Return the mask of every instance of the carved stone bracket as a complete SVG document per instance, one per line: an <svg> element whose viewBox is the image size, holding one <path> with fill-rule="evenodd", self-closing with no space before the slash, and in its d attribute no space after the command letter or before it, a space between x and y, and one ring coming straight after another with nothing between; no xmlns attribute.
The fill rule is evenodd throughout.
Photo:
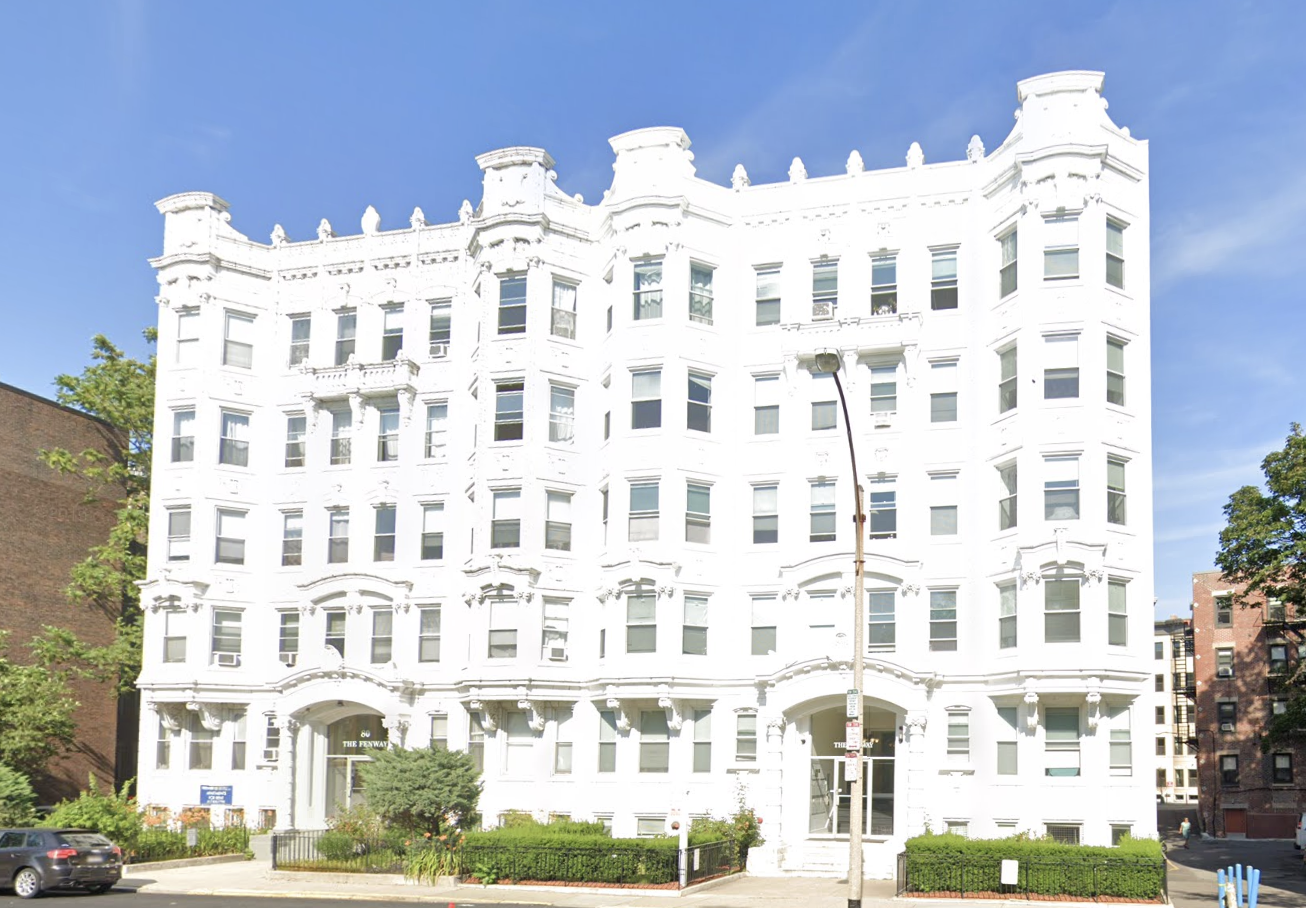
<svg viewBox="0 0 1306 908"><path fill-rule="evenodd" d="M595 594L599 601L605 603L610 599L620 599L622 595L622 590L618 587L603 587Z"/></svg>
<svg viewBox="0 0 1306 908"><path fill-rule="evenodd" d="M1086 695L1086 702L1088 706L1087 725L1090 730L1094 731L1098 728L1101 718L1100 706L1102 698L1100 693L1096 690L1090 690Z"/></svg>
<svg viewBox="0 0 1306 908"><path fill-rule="evenodd" d="M841 598L847 598L852 596L855 590L854 585L846 584L840 588L840 592Z"/></svg>
<svg viewBox="0 0 1306 908"><path fill-rule="evenodd" d="M797 601L801 591L796 587L788 587L781 593L782 600L786 601L791 599Z"/></svg>
<svg viewBox="0 0 1306 908"><path fill-rule="evenodd" d="M398 746L402 747L411 724L410 717L406 715L386 715L382 721L383 727L387 730L390 742Z"/></svg>
<svg viewBox="0 0 1306 908"><path fill-rule="evenodd" d="M675 591L675 587L669 584L656 587L656 591L659 597L664 597L670 599L674 598Z"/></svg>
<svg viewBox="0 0 1306 908"><path fill-rule="evenodd" d="M206 730L216 732L220 730L227 711L222 704L205 703L191 701L186 704L186 710L198 714L201 724Z"/></svg>
<svg viewBox="0 0 1306 908"><path fill-rule="evenodd" d="M1038 709L1039 697L1036 692L1030 690L1025 693L1023 700L1027 709L1026 721L1027 727L1031 733L1039 726L1039 714Z"/></svg>
<svg viewBox="0 0 1306 908"><path fill-rule="evenodd" d="M1020 580L1022 588L1039 585L1042 579L1041 571L1035 570L1027 570L1020 573Z"/></svg>
<svg viewBox="0 0 1306 908"><path fill-rule="evenodd" d="M631 729L631 718L627 709L619 698L609 696L606 700L606 707L615 712L616 723L617 729L623 733L628 733Z"/></svg>
<svg viewBox="0 0 1306 908"><path fill-rule="evenodd" d="M514 595L517 600L523 602L530 602L534 596L534 591L529 589L527 589L514 591Z"/></svg>
<svg viewBox="0 0 1306 908"><path fill-rule="evenodd" d="M301 615L314 615L317 609L317 605L312 602L300 604L298 610Z"/></svg>
<svg viewBox="0 0 1306 908"><path fill-rule="evenodd" d="M683 715L684 711L682 701L666 696L660 696L658 700L658 706L667 712L668 727L672 731L680 731L683 726Z"/></svg>
<svg viewBox="0 0 1306 908"><path fill-rule="evenodd" d="M1091 568L1086 571L1087 578L1100 585L1105 580L1106 574L1105 570L1099 567L1097 568Z"/></svg>
<svg viewBox="0 0 1306 908"><path fill-rule="evenodd" d="M921 586L919 583L911 582L906 582L901 585L901 591L903 595L918 595L921 591Z"/></svg>
<svg viewBox="0 0 1306 908"><path fill-rule="evenodd" d="M535 734L544 731L546 720L544 705L536 700L520 693L521 698L517 700L517 708L527 713L528 726Z"/></svg>
<svg viewBox="0 0 1306 908"><path fill-rule="evenodd" d="M170 732L176 732L180 730L182 725L183 711L182 704L151 702L150 707L157 715L164 728Z"/></svg>
<svg viewBox="0 0 1306 908"><path fill-rule="evenodd" d="M924 734L928 723L928 719L925 713L918 712L909 714L906 719L904 724L909 734L913 735Z"/></svg>
<svg viewBox="0 0 1306 908"><path fill-rule="evenodd" d="M480 714L483 729L492 733L497 731L499 724L499 710L491 702L478 699L471 699L467 705L468 712L475 712Z"/></svg>

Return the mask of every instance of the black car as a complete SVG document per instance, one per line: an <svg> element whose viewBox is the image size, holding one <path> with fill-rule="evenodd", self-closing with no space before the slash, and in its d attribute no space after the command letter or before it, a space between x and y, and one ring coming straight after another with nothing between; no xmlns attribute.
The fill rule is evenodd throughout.
<svg viewBox="0 0 1306 908"><path fill-rule="evenodd" d="M122 876L122 850L99 833L81 829L25 829L0 829L0 886L10 886L20 898L35 898L46 890L60 888L79 888L95 893L107 892Z"/></svg>

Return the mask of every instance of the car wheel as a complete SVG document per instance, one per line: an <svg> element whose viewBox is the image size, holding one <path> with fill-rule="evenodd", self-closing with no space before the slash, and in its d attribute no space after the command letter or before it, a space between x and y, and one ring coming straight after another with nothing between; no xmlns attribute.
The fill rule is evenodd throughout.
<svg viewBox="0 0 1306 908"><path fill-rule="evenodd" d="M20 898L29 899L38 897L41 893L41 880L39 875L32 867L19 868L13 879L13 887L15 892Z"/></svg>

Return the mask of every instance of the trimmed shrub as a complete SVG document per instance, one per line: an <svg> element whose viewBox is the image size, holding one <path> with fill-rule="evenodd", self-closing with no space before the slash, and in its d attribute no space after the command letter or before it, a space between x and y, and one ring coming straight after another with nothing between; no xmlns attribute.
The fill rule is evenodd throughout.
<svg viewBox="0 0 1306 908"><path fill-rule="evenodd" d="M634 839L613 839L605 834L579 835L545 831L551 827L536 825L509 828L480 833L468 833L461 850L461 872L475 874L479 879L658 884L673 882L678 878L678 842L670 838Z"/></svg>
<svg viewBox="0 0 1306 908"><path fill-rule="evenodd" d="M199 831L195 848L188 846L185 832L158 828L146 829L141 832L134 848L128 852L130 863L139 863L169 860L199 856L239 854L248 850L249 831L241 826L221 829Z"/></svg>
<svg viewBox="0 0 1306 908"><path fill-rule="evenodd" d="M101 793L96 777L91 773L87 790L81 792L76 799L60 803L53 812L40 823L41 827L52 828L60 827L89 829L101 833L127 852L133 850L143 829L143 822L133 799L126 794L131 781L124 783L118 792L110 786L107 793Z"/></svg>

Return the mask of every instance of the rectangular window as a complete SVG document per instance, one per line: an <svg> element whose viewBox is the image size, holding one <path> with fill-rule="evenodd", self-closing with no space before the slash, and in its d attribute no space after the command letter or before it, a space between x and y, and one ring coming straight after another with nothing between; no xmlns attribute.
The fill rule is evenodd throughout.
<svg viewBox="0 0 1306 908"><path fill-rule="evenodd" d="M552 285L552 297L550 331L553 336L574 339L576 334L577 286L555 279Z"/></svg>
<svg viewBox="0 0 1306 908"><path fill-rule="evenodd" d="M394 561L396 548L396 507L391 505L375 507L374 558L374 562L387 562Z"/></svg>
<svg viewBox="0 0 1306 908"><path fill-rule="evenodd" d="M485 734L481 712L469 712L468 740L467 751L472 760L475 770L479 773L484 772L484 760Z"/></svg>
<svg viewBox="0 0 1306 908"><path fill-rule="evenodd" d="M753 596L751 600L751 655L773 655L777 649L777 622L778 612L776 596Z"/></svg>
<svg viewBox="0 0 1306 908"><path fill-rule="evenodd" d="M495 398L496 402L494 436L494 441L521 440L523 435L524 381L495 383Z"/></svg>
<svg viewBox="0 0 1306 908"><path fill-rule="evenodd" d="M1217 627L1231 627L1233 623L1233 604L1231 596L1216 596L1214 601L1215 613L1215 623Z"/></svg>
<svg viewBox="0 0 1306 908"><path fill-rule="evenodd" d="M1045 507L1045 520L1077 520L1080 516L1078 457L1072 456L1044 457L1045 487L1044 501Z"/></svg>
<svg viewBox="0 0 1306 908"><path fill-rule="evenodd" d="M558 775L568 775L572 773L572 763L573 745L570 738L570 713L564 713L557 721L557 733L558 737L555 743L555 751L553 772ZM551 819L555 816L566 816L550 814Z"/></svg>
<svg viewBox="0 0 1306 908"><path fill-rule="evenodd" d="M337 313L337 335L334 353L334 364L338 366L346 364L355 353L357 318L355 310L346 310Z"/></svg>
<svg viewBox="0 0 1306 908"><path fill-rule="evenodd" d="M1166 725L1166 710L1164 706L1155 707L1155 724L1160 725Z"/></svg>
<svg viewBox="0 0 1306 908"><path fill-rule="evenodd" d="M882 652L893 651L896 645L895 603L896 593L892 590L874 590L867 592L867 645L869 650Z"/></svg>
<svg viewBox="0 0 1306 908"><path fill-rule="evenodd" d="M896 538L896 492L893 478L871 480L869 499L869 538Z"/></svg>
<svg viewBox="0 0 1306 908"><path fill-rule="evenodd" d="M689 482L686 487L685 541L704 545L711 542L711 486Z"/></svg>
<svg viewBox="0 0 1306 908"><path fill-rule="evenodd" d="M999 297L1004 298L1017 290L1017 257L1018 247L1017 230L1013 229L999 238L1000 248L1000 290Z"/></svg>
<svg viewBox="0 0 1306 908"><path fill-rule="evenodd" d="M245 564L245 519L248 512L239 510L217 509L216 516L215 563Z"/></svg>
<svg viewBox="0 0 1306 908"><path fill-rule="evenodd" d="M885 315L897 313L896 255L872 256L871 301L871 315Z"/></svg>
<svg viewBox="0 0 1306 908"><path fill-rule="evenodd" d="M897 397L896 366L877 366L870 369L871 376L870 395L871 412L873 416L880 414L894 414L897 410Z"/></svg>
<svg viewBox="0 0 1306 908"><path fill-rule="evenodd" d="M1154 658L1160 660L1165 658L1164 654L1165 648L1164 642L1160 641L1156 641L1154 644Z"/></svg>
<svg viewBox="0 0 1306 908"><path fill-rule="evenodd" d="M930 536L954 536L958 535L957 473L930 475L929 490L931 500L930 513Z"/></svg>
<svg viewBox="0 0 1306 908"><path fill-rule="evenodd" d="M657 626L656 621L656 592L642 590L637 592L631 592L626 595L626 653L655 653L656 649Z"/></svg>
<svg viewBox="0 0 1306 908"><path fill-rule="evenodd" d="M819 481L810 483L810 523L809 542L824 542L836 540L836 509L835 505L836 483L832 481Z"/></svg>
<svg viewBox="0 0 1306 908"><path fill-rule="evenodd" d="M1106 343L1107 364L1106 379L1107 390L1106 395L1107 402L1120 406L1125 406L1125 375L1124 354L1125 346L1124 342L1108 337Z"/></svg>
<svg viewBox="0 0 1306 908"><path fill-rule="evenodd" d="M574 439L575 409L575 388L550 383L549 442L571 444Z"/></svg>
<svg viewBox="0 0 1306 908"><path fill-rule="evenodd" d="M349 509L345 508L329 510L328 515L329 530L328 535L328 563L347 563L349 555Z"/></svg>
<svg viewBox="0 0 1306 908"><path fill-rule="evenodd" d="M1272 783L1276 785L1292 785L1294 780L1293 769L1293 755L1289 753L1274 753L1272 757Z"/></svg>
<svg viewBox="0 0 1306 908"><path fill-rule="evenodd" d="M425 457L429 459L437 457L440 448L446 445L448 408L447 400L426 404L425 450Z"/></svg>
<svg viewBox="0 0 1306 908"><path fill-rule="evenodd" d="M684 600L682 635L682 654L707 656L708 626L708 597L696 596L685 595Z"/></svg>
<svg viewBox="0 0 1306 908"><path fill-rule="evenodd" d="M372 629L370 659L371 664L382 664L391 661L393 653L393 609L375 609L372 613Z"/></svg>
<svg viewBox="0 0 1306 908"><path fill-rule="evenodd" d="M508 489L493 492L491 538L490 549L507 548L516 548L520 546L521 524L521 489Z"/></svg>
<svg viewBox="0 0 1306 908"><path fill-rule="evenodd" d="M970 726L968 713L959 711L949 711L948 718L946 747L947 751L947 763L955 765L959 764L964 765L970 763Z"/></svg>
<svg viewBox="0 0 1306 908"><path fill-rule="evenodd" d="M444 713L436 713L431 716L430 745L432 749L445 751L449 750L448 733L448 715Z"/></svg>
<svg viewBox="0 0 1306 908"><path fill-rule="evenodd" d="M1155 737L1155 755L1160 756L1167 756L1167 740L1164 736Z"/></svg>
<svg viewBox="0 0 1306 908"><path fill-rule="evenodd" d="M223 356L222 365L246 369L252 369L254 331L254 317L226 311Z"/></svg>
<svg viewBox="0 0 1306 908"><path fill-rule="evenodd" d="M688 373L687 429L708 433L711 431L711 409L712 377L704 374L692 372Z"/></svg>
<svg viewBox="0 0 1306 908"><path fill-rule="evenodd" d="M532 772L536 735L529 725L528 717L525 712L513 711L505 715L502 729L506 740L504 755L505 761L503 769L505 775L525 775Z"/></svg>
<svg viewBox="0 0 1306 908"><path fill-rule="evenodd" d="M429 332L429 356L434 359L448 357L451 338L451 300L437 300L430 303Z"/></svg>
<svg viewBox="0 0 1306 908"><path fill-rule="evenodd" d="M1108 217L1106 224L1106 284L1120 289L1124 289L1124 247L1123 234L1125 228L1123 224Z"/></svg>
<svg viewBox="0 0 1306 908"><path fill-rule="evenodd" d="M221 434L219 463L244 467L249 465L249 415L223 410L220 415Z"/></svg>
<svg viewBox="0 0 1306 908"><path fill-rule="evenodd" d="M712 714L710 709L695 709L692 713L693 735L693 758L692 771L696 773L711 772L711 718Z"/></svg>
<svg viewBox="0 0 1306 908"><path fill-rule="evenodd" d="M999 352L1000 366L999 399L999 413L1004 413L1016 408L1018 399L1017 372L1017 347L1014 345L1009 348Z"/></svg>
<svg viewBox="0 0 1306 908"><path fill-rule="evenodd" d="M1217 701L1217 719L1220 731L1226 733L1232 733L1236 731L1237 719L1237 702L1232 700Z"/></svg>
<svg viewBox="0 0 1306 908"><path fill-rule="evenodd" d="M343 658L345 654L347 614L344 610L329 610L324 613L325 624L324 637L324 646L334 649Z"/></svg>
<svg viewBox="0 0 1306 908"><path fill-rule="evenodd" d="M1017 588L1015 584L1003 584L998 587L999 601L999 649L1014 648L1017 644Z"/></svg>
<svg viewBox="0 0 1306 908"><path fill-rule="evenodd" d="M954 310L958 308L958 291L957 248L932 251L931 274L931 309L936 311L945 310Z"/></svg>
<svg viewBox="0 0 1306 908"><path fill-rule="evenodd" d="M838 261L827 261L812 263L812 290L813 318L833 318L836 312L838 297Z"/></svg>
<svg viewBox="0 0 1306 908"><path fill-rule="evenodd" d="M1154 692L1165 692L1165 674L1156 674L1154 677Z"/></svg>
<svg viewBox="0 0 1306 908"><path fill-rule="evenodd" d="M632 373L632 429L657 428L661 426L661 393L660 386L661 370L646 370Z"/></svg>
<svg viewBox="0 0 1306 908"><path fill-rule="evenodd" d="M515 601L504 595L491 600L488 639L488 657L492 659L507 659L516 658L518 654L518 625L519 613Z"/></svg>
<svg viewBox="0 0 1306 908"><path fill-rule="evenodd" d="M161 719L158 726L158 731L156 747L156 769L170 769L171 755L171 743L176 733L168 728Z"/></svg>
<svg viewBox="0 0 1306 908"><path fill-rule="evenodd" d="M212 770L213 743L216 733L203 725L201 717L198 713L190 713L188 722L189 742L189 760L188 767L192 770Z"/></svg>
<svg viewBox="0 0 1306 908"><path fill-rule="evenodd" d="M1045 643L1080 643L1080 581L1076 578L1061 579L1048 577L1043 582L1045 605Z"/></svg>
<svg viewBox="0 0 1306 908"><path fill-rule="evenodd" d="M186 611L170 609L162 612L164 627L164 636L163 659L164 663L183 663L186 659Z"/></svg>
<svg viewBox="0 0 1306 908"><path fill-rule="evenodd" d="M286 566L300 566L302 562L303 528L303 511L283 511L283 528L281 552L281 565Z"/></svg>
<svg viewBox="0 0 1306 908"><path fill-rule="evenodd" d="M214 662L218 664L237 664L242 647L242 613L236 610L214 609L213 614L211 655ZM237 657L234 659L223 659L222 656Z"/></svg>
<svg viewBox="0 0 1306 908"><path fill-rule="evenodd" d="M1220 762L1221 784L1225 786L1236 787L1239 783L1239 777L1238 756L1235 754L1224 754L1219 756Z"/></svg>
<svg viewBox="0 0 1306 908"><path fill-rule="evenodd" d="M173 410L173 430L171 442L171 463L192 462L194 458L194 433L195 409Z"/></svg>
<svg viewBox="0 0 1306 908"><path fill-rule="evenodd" d="M545 548L551 550L570 551L572 538L572 518L571 514L572 494L563 492L547 491L546 497Z"/></svg>
<svg viewBox="0 0 1306 908"><path fill-rule="evenodd" d="M288 360L288 366L295 366L308 361L310 349L310 342L311 320L310 316L291 316L290 321L290 342Z"/></svg>
<svg viewBox="0 0 1306 908"><path fill-rule="evenodd" d="M302 468L305 464L305 451L306 417L302 415L289 415L286 421L286 436L284 466L288 468Z"/></svg>
<svg viewBox="0 0 1306 908"><path fill-rule="evenodd" d="M760 326L776 325L781 321L780 267L756 268L755 317L755 325Z"/></svg>
<svg viewBox="0 0 1306 908"><path fill-rule="evenodd" d="M1078 707L1046 707L1045 712L1045 775L1053 777L1076 777L1080 775L1080 732Z"/></svg>
<svg viewBox="0 0 1306 908"><path fill-rule="evenodd" d="M383 307L382 312L383 321L382 328L381 361L386 362L395 360L398 354L403 347L403 337L404 305L392 305Z"/></svg>
<svg viewBox="0 0 1306 908"><path fill-rule="evenodd" d="M690 270L689 309L689 317L691 321L708 324L713 324L713 281L714 273L712 268L703 265L693 264Z"/></svg>
<svg viewBox="0 0 1306 908"><path fill-rule="evenodd" d="M1079 277L1079 258L1078 217L1060 217L1044 218L1045 249L1044 254L1044 280L1054 280L1075 278Z"/></svg>
<svg viewBox="0 0 1306 908"><path fill-rule="evenodd" d="M666 711L662 709L644 710L640 712L640 732L639 773L667 773L669 769L669 753L670 749L669 730Z"/></svg>
<svg viewBox="0 0 1306 908"><path fill-rule="evenodd" d="M527 285L526 276L503 276L499 278L498 335L526 333L526 293Z"/></svg>
<svg viewBox="0 0 1306 908"><path fill-rule="evenodd" d="M300 634L300 616L298 612L281 612L279 616L278 639L278 655L279 661L288 666L292 666L296 663L299 650Z"/></svg>
<svg viewBox="0 0 1306 908"><path fill-rule="evenodd" d="M930 629L929 650L936 651L957 651L957 592L953 590L931 590L930 595Z"/></svg>
<svg viewBox="0 0 1306 908"><path fill-rule="evenodd" d="M779 376L755 376L754 383L754 435L774 435L779 433L779 413L780 383Z"/></svg>
<svg viewBox="0 0 1306 908"><path fill-rule="evenodd" d="M1265 610L1265 620L1269 623L1282 623L1286 621L1287 613L1285 604L1282 600L1271 597L1266 600Z"/></svg>
<svg viewBox="0 0 1306 908"><path fill-rule="evenodd" d="M813 402L811 406L811 427L813 431L832 430L837 429L837 401L831 400Z"/></svg>
<svg viewBox="0 0 1306 908"><path fill-rule="evenodd" d="M1109 581L1108 586L1108 644L1114 646L1126 646L1128 642L1127 584L1120 581Z"/></svg>
<svg viewBox="0 0 1306 908"><path fill-rule="evenodd" d="M1284 644L1271 644L1268 648L1267 673L1271 675L1282 675L1287 672L1288 666L1287 646Z"/></svg>
<svg viewBox="0 0 1306 908"><path fill-rule="evenodd" d="M736 734L735 757L736 762L757 762L757 714L750 712L741 712L736 715Z"/></svg>
<svg viewBox="0 0 1306 908"><path fill-rule="evenodd" d="M545 598L543 602L542 625L542 635L543 647L542 658L553 661L565 661L567 657L570 600L557 598Z"/></svg>
<svg viewBox="0 0 1306 908"><path fill-rule="evenodd" d="M441 633L442 615L441 606L435 605L419 608L419 625L418 656L419 662L439 662L441 658Z"/></svg>
<svg viewBox="0 0 1306 908"><path fill-rule="evenodd" d="M658 319L662 317L662 259L634 263L633 310L633 320Z"/></svg>
<svg viewBox="0 0 1306 908"><path fill-rule="evenodd" d="M1017 497L1018 479L1017 464L1014 462L997 468L1001 486L999 502L999 530L1006 530L1017 526Z"/></svg>
<svg viewBox="0 0 1306 908"><path fill-rule="evenodd" d="M657 540L659 536L659 482L640 482L630 484L629 507L628 540L632 542Z"/></svg>
<svg viewBox="0 0 1306 908"><path fill-rule="evenodd" d="M178 310L177 327L176 354L176 364L180 367L194 366L199 364L199 348L200 312L196 309Z"/></svg>
<svg viewBox="0 0 1306 908"><path fill-rule="evenodd" d="M1126 506L1125 465L1123 461L1113 458L1107 458L1107 518L1109 523L1120 525L1126 525Z"/></svg>
<svg viewBox="0 0 1306 908"><path fill-rule="evenodd" d="M752 540L754 544L778 543L778 485L773 485L753 486L753 533Z"/></svg>
<svg viewBox="0 0 1306 908"><path fill-rule="evenodd" d="M167 546L167 560L171 562L188 561L190 557L191 533L191 511L190 507L168 509L167 514L168 525Z"/></svg>
<svg viewBox="0 0 1306 908"><path fill-rule="evenodd" d="M1070 399L1079 397L1078 337L1072 335L1044 336L1044 399Z"/></svg>
<svg viewBox="0 0 1306 908"><path fill-rule="evenodd" d="M351 463L351 445L353 422L351 410L331 410L332 423L330 451L330 464L335 465L345 465Z"/></svg>
<svg viewBox="0 0 1306 908"><path fill-rule="evenodd" d="M1058 844L1069 845L1080 845L1080 837L1081 827L1077 824L1046 824L1046 835Z"/></svg>
<svg viewBox="0 0 1306 908"><path fill-rule="evenodd" d="M444 515L444 503L423 504L423 520L421 542L421 560L440 560L443 556Z"/></svg>
<svg viewBox="0 0 1306 908"><path fill-rule="evenodd" d="M398 406L378 408L378 417L377 462L396 462L399 458L399 436L400 414Z"/></svg>
<svg viewBox="0 0 1306 908"><path fill-rule="evenodd" d="M1018 775L1018 742L1019 738L1017 718L1018 707L998 707L997 742L997 775Z"/></svg>
<svg viewBox="0 0 1306 908"><path fill-rule="evenodd" d="M616 771L616 756L617 734L615 711L602 709L599 713L598 742L598 773L612 773Z"/></svg>
<svg viewBox="0 0 1306 908"><path fill-rule="evenodd" d="M1109 771L1112 776L1131 776L1132 771L1131 713L1129 707L1114 707L1109 712L1110 731L1109 744Z"/></svg>
<svg viewBox="0 0 1306 908"><path fill-rule="evenodd" d="M931 394L930 399L930 423L955 423L958 418L958 364L956 360L931 362L930 373Z"/></svg>
<svg viewBox="0 0 1306 908"><path fill-rule="evenodd" d="M264 748L261 760L266 763L274 763L278 761L281 742L281 730L277 723L276 716L267 716L264 728ZM274 822L262 828L269 828Z"/></svg>

